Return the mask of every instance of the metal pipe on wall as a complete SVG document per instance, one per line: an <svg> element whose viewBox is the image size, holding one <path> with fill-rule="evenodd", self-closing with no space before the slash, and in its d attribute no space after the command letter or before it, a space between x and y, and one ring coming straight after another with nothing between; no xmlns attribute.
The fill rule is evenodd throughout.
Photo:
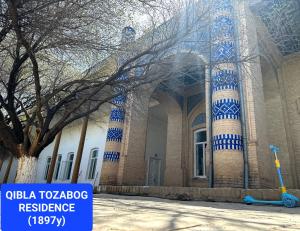
<svg viewBox="0 0 300 231"><path fill-rule="evenodd" d="M247 129L247 125L246 120L247 122L247 117L245 109L245 101L243 80L242 75L241 64L238 59L237 61L236 59L236 63L238 70L239 75L239 80L240 84L237 86L239 86L240 104L241 123L243 142L243 148L244 168L244 188L247 189L249 188L249 171L248 150L248 142ZM235 22L236 22L235 30L236 38L235 37L237 47L240 47L238 36L239 21L238 21L236 13L234 13ZM238 50L237 48L237 54L236 58L241 57L239 48ZM235 0L235 10L237 7L237 3Z"/></svg>

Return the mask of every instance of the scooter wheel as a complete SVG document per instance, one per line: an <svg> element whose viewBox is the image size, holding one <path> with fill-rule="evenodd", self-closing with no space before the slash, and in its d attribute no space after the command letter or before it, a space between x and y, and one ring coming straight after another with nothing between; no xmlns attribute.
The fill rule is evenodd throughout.
<svg viewBox="0 0 300 231"><path fill-rule="evenodd" d="M248 195L244 197L243 200L247 205L251 205L253 203L254 199L254 198Z"/></svg>
<svg viewBox="0 0 300 231"><path fill-rule="evenodd" d="M291 198L283 198L283 205L288 208L291 208L296 207L297 201Z"/></svg>

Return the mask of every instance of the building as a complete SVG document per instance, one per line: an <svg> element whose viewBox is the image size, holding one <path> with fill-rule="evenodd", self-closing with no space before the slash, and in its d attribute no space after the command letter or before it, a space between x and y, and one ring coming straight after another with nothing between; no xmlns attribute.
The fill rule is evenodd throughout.
<svg viewBox="0 0 300 231"><path fill-rule="evenodd" d="M268 147L270 143L280 147L279 158L282 164L283 176L288 187L293 188L300 187L300 13L300 4L297 0L259 1L246 1L224 0L214 0L211 17L211 27L201 33L192 34L192 38L199 40L206 36L210 36L211 46L193 45L187 41L178 45L175 52L167 57L177 62L178 74L160 82L141 87L132 98L125 114L122 108L112 106L110 114L99 126L93 121L89 121L80 170L79 182L90 182L95 185L142 185L200 187L274 188L278 184L272 156ZM80 136L81 123L79 122L63 130L53 182L69 182L75 156ZM40 155L37 182L44 182L48 170L53 147L53 143ZM133 40L135 32L128 26L123 32ZM125 104L126 99L121 97L114 102L121 106ZM3 164L1 175L5 169Z"/></svg>

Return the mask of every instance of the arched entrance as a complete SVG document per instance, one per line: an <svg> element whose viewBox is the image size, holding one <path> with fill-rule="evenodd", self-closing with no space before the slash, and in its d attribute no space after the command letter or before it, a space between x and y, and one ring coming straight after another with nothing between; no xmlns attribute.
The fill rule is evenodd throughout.
<svg viewBox="0 0 300 231"><path fill-rule="evenodd" d="M131 96L132 102L127 118L124 134L125 137L123 146L118 175L118 184L123 185L152 185L175 186L188 186L193 180L193 176L189 174L194 167L194 153L190 152L191 140L193 136L189 117L193 110L201 104L201 110L205 112L206 108L205 99L205 66L203 61L195 54L186 54L174 57L175 64L171 68L177 68L174 75L167 79L161 81L157 81L141 88ZM201 126L206 128L206 120ZM205 159L209 160L210 156Z"/></svg>
<svg viewBox="0 0 300 231"><path fill-rule="evenodd" d="M164 106L160 101L157 95L151 97L149 104L147 131L146 143L145 158L147 170L146 173L146 185L153 186L158 186L164 184L164 175L166 152L167 132L168 120L168 116L167 111Z"/></svg>
<svg viewBox="0 0 300 231"><path fill-rule="evenodd" d="M182 150L182 109L178 102L172 96L158 88L152 95L149 105L148 120L145 156L147 176L146 181L146 185L182 185L182 170L181 166ZM176 177L174 174L174 169L176 169Z"/></svg>

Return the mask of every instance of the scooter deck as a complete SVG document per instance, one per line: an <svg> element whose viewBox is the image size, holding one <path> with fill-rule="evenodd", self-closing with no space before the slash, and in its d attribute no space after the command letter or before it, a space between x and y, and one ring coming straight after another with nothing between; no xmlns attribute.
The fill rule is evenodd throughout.
<svg viewBox="0 0 300 231"><path fill-rule="evenodd" d="M259 200L255 199L251 196L245 196L243 200L246 204L263 204L278 205L283 205L283 201L282 200L274 201Z"/></svg>
<svg viewBox="0 0 300 231"><path fill-rule="evenodd" d="M243 198L243 201L247 204L262 204L267 205L265 204L272 205L282 205L288 208L291 208L296 207L299 202L299 199L292 194L284 193L282 195L282 200L274 201L258 200L254 198L253 197L248 195Z"/></svg>

